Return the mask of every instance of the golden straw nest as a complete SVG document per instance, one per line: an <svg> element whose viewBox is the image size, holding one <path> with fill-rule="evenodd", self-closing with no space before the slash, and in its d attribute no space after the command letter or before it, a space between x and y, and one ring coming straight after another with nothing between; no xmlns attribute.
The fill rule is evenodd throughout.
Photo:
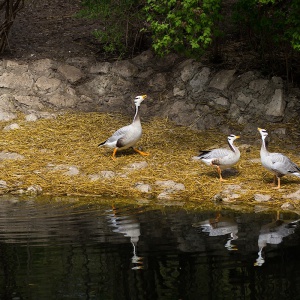
<svg viewBox="0 0 300 300"><path fill-rule="evenodd" d="M55 195L72 195L111 196L132 198L143 197L150 199L154 199L163 191L163 187L155 182L171 180L184 184L186 190L171 194L173 198L182 201L195 201L199 204L209 202L218 194L239 185L242 192L238 190L233 192L239 194L236 200L246 203L253 203L255 194L267 194L272 196L272 203L281 202L284 195L294 192L300 188L300 178L284 176L282 180L282 191L272 189L273 175L262 167L259 159L260 141L260 136L257 130L250 136L240 138L234 143L240 148L241 158L238 164L233 168L235 172L224 172L223 177L228 181L220 183L215 169L192 159L201 150L211 149L215 147L226 147L227 135L216 130L198 131L176 125L166 119L155 118L147 122L142 120L143 136L136 146L151 154L147 157L143 157L130 149L125 151L118 151L116 161L111 159L112 149L98 147L99 143L105 140L117 129L132 122L130 118L114 115L95 113L66 113L57 115L54 119L39 119L35 122L27 122L24 115L19 115L17 120L1 123L2 129L9 123L19 123L20 129L5 131L1 133L1 151L17 153L23 155L23 159L11 160L7 159L0 161L0 179L6 181L9 187L7 192L12 192L19 189L25 189L31 185L41 185L44 194ZM282 140L271 142L270 147L271 152L282 152L290 157L295 163L300 164L300 159L295 149L281 148ZM147 193L142 193L135 187L136 183L149 184L153 189ZM147 167L136 169L132 168L132 164L143 162L147 162ZM68 171L74 166L80 172L76 175L68 175ZM108 170L113 176L103 176ZM268 130L271 136L273 129L269 126Z"/></svg>

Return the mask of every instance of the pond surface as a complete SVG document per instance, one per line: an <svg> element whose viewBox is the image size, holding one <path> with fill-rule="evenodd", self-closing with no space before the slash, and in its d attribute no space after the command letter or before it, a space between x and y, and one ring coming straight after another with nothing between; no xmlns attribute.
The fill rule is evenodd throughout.
<svg viewBox="0 0 300 300"><path fill-rule="evenodd" d="M170 299L299 299L300 291L300 232L298 222L299 216L293 213L244 213L222 209L221 211L188 211L181 208L153 208L146 206L101 203L101 201L84 203L73 199L62 201L58 199L35 201L31 199L20 200L12 197L3 197L0 202L0 299Z"/></svg>

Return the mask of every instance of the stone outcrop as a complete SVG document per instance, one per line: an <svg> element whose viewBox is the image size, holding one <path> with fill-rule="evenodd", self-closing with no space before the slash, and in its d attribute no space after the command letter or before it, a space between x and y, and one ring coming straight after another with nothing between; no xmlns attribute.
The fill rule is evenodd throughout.
<svg viewBox="0 0 300 300"><path fill-rule="evenodd" d="M146 51L130 60L111 62L98 62L92 63L83 58L75 58L63 63L47 59L28 62L4 60L0 63L0 119L5 121L15 119L17 110L29 114L36 111L58 110L71 109L85 111L112 112L127 114L132 114L132 100L135 95L147 93L148 97L143 107L143 116L148 117L157 116L166 117L178 124L201 130L222 126L225 130L229 120L233 124L262 126L266 122L289 122L298 117L300 110L300 90L295 88L287 92L283 81L280 77L265 78L257 71L251 71L241 74L236 70L217 70L191 59L182 60L175 55L170 55L164 58L156 58L151 51Z"/></svg>

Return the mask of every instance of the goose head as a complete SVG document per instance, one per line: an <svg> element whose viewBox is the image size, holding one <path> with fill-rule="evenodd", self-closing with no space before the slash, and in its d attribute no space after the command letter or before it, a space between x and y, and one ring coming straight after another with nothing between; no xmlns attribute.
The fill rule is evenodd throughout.
<svg viewBox="0 0 300 300"><path fill-rule="evenodd" d="M140 106L140 104L144 101L142 100L146 99L147 95L139 95L141 96L136 96L134 100L135 105L136 107Z"/></svg>
<svg viewBox="0 0 300 300"><path fill-rule="evenodd" d="M263 140L265 140L268 135L267 131L265 129L259 128L258 129L258 130L260 133Z"/></svg>
<svg viewBox="0 0 300 300"><path fill-rule="evenodd" d="M241 137L233 134L232 134L228 136L228 141L231 145L233 142L233 141Z"/></svg>

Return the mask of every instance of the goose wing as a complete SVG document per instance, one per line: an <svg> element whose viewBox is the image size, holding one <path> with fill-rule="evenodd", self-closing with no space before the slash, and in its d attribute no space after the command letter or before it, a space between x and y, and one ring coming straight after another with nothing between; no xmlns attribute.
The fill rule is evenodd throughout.
<svg viewBox="0 0 300 300"><path fill-rule="evenodd" d="M232 155L234 153L230 150L225 148L217 148L219 149L214 149L207 151L203 151L199 154L198 158L208 165L212 164L221 166L222 165L223 165L225 161L225 165L229 159Z"/></svg>
<svg viewBox="0 0 300 300"><path fill-rule="evenodd" d="M280 153L270 153L270 157L272 162L272 168L274 171L275 172L282 174L292 173L296 173L300 172L300 168L294 163L286 156Z"/></svg>
<svg viewBox="0 0 300 300"><path fill-rule="evenodd" d="M204 151L201 151L198 157L201 159L216 159L223 158L233 153L231 150L224 148L219 148L217 149L208 150Z"/></svg>
<svg viewBox="0 0 300 300"><path fill-rule="evenodd" d="M119 139L123 137L130 131L130 126L132 125L128 125L121 128L120 128L112 134L112 136L110 137L105 141L99 144L100 147L100 145L116 143Z"/></svg>

